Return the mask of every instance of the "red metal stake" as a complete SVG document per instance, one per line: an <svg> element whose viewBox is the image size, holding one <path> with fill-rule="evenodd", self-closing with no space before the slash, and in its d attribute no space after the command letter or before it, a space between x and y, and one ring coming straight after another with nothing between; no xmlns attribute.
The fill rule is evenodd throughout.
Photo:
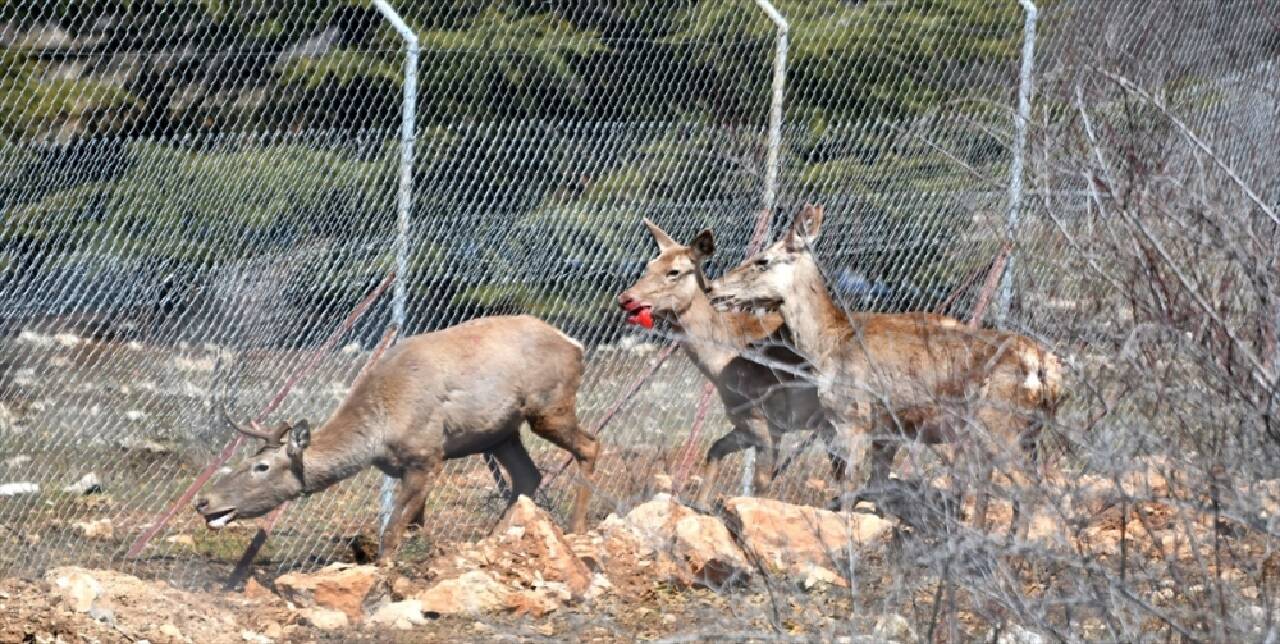
<svg viewBox="0 0 1280 644"><path fill-rule="evenodd" d="M994 262L985 282L971 315L969 323L970 328L979 328L983 316L1006 265L1008 256L1012 248L1011 244L1006 242L1002 247Z"/></svg>
<svg viewBox="0 0 1280 644"><path fill-rule="evenodd" d="M694 460L697 441L715 392L715 387L709 383L705 386L697 408L691 432L682 451L682 455L672 485L673 491L679 490ZM707 485L711 483L704 480L703 485Z"/></svg>

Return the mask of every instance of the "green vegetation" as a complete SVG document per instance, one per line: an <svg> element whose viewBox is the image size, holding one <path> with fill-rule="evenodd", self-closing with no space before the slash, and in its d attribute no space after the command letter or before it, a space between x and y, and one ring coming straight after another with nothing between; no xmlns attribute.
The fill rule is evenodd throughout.
<svg viewBox="0 0 1280 644"><path fill-rule="evenodd" d="M294 249L380 243L393 237L402 59L400 40L365 1L353 0L278 4L233 0L163 3L62 0L0 3L0 24L15 35L0 52L0 132L9 176L0 181L0 271L38 271L73 263L85 252L146 259L181 269ZM748 3L720 0L672 2L417 0L395 4L422 38L412 295L427 321L508 309L536 312L565 323L598 322L612 288L634 273L637 249L647 249L636 219L648 215L686 235L701 223L722 229L729 248L741 248L758 199L774 35L771 23ZM799 0L778 3L792 23L783 197L825 199L857 194L857 216L873 228L918 221L920 248L886 250L859 266L874 277L946 283L954 278L945 251L960 213L917 212L901 194L987 187L978 175L1002 172L1005 113L957 98L1013 92L1004 82L1018 55L1021 16L1016 4L966 0L877 1ZM354 268L346 256L295 271L284 292L325 293L324 302L356 298L392 261L390 248ZM955 118L954 138L925 145L902 134L906 123Z"/></svg>

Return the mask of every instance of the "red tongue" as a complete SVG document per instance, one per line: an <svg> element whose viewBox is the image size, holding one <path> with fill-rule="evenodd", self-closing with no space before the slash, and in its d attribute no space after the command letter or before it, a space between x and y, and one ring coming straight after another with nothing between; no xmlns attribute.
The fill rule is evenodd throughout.
<svg viewBox="0 0 1280 644"><path fill-rule="evenodd" d="M653 321L650 308L642 308L627 318L627 322L631 324L637 324L642 326L647 329L653 329Z"/></svg>

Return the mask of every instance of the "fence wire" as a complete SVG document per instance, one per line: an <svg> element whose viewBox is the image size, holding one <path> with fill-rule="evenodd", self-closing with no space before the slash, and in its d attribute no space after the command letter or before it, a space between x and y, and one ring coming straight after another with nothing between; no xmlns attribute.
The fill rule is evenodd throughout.
<svg viewBox="0 0 1280 644"><path fill-rule="evenodd" d="M26 573L61 564L107 566L192 587L221 582L254 535L252 525L211 535L185 506L135 559L123 557L232 437L215 413L221 400L245 420L288 391L269 418L319 421L335 410L392 318L391 293L378 298L330 351L323 345L356 305L395 268L403 52L401 39L371 6L346 2L97 3L15 1L0 6L0 525L0 574ZM1072 474L1113 477L1140 458L1174 455L1206 482L1224 460L1239 466L1232 486L1275 478L1269 399L1275 388L1277 137L1280 12L1252 0L1153 3L1058 0L1039 5L1019 226L1007 229L1027 6L1001 0L777 2L789 35L777 192L766 239L778 238L804 202L822 202L828 215L816 251L833 298L849 311L934 311L1033 336L1066 357L1073 398L1052 432ZM428 332L481 316L531 312L588 347L578 417L604 444L590 512L593 520L628 510L730 428L718 401L704 419L698 410L706 380L680 351L625 397L677 336L627 326L615 300L657 252L640 219L651 218L682 243L711 227L718 243L707 274L719 277L748 255L766 191L776 25L750 0L558 2L403 2L395 6L421 40L408 260L405 335ZM376 533L379 475L372 471L288 506L257 561L275 569L310 568L347 556L353 536ZM1151 625L1124 592L1182 573L1208 584L1220 569L1186 572L1173 563L1136 578L1101 574L1097 587L1067 584L1032 606L1011 598L995 566L966 587L1047 632L1084 628L1054 602L1120 606L1099 631L1123 640ZM480 457L450 461L430 498L424 542L464 540L487 534L506 504ZM827 458L793 433L781 450L797 459L767 494L798 503L826 503ZM547 479L539 500L564 520L577 477L564 452L530 436L526 442ZM1008 317L978 304L1007 243L1013 258ZM1193 612L1156 614L1166 632L1222 637ZM1258 520L1244 493L1222 502L1245 525ZM874 602L887 607L926 588L906 581ZM711 485L732 492L740 457ZM951 566L916 551L912 565ZM1219 442L1208 437L1229 424L1239 432ZM1052 493L1023 491L1034 504Z"/></svg>

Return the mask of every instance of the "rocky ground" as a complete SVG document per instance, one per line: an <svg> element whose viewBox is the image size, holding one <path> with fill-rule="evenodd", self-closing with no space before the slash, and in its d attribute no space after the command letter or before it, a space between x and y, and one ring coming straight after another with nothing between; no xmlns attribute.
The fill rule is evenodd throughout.
<svg viewBox="0 0 1280 644"><path fill-rule="evenodd" d="M719 518L699 514L662 494L622 517L611 516L587 534L565 536L545 512L523 497L488 539L446 547L425 566L389 569L338 563L312 573L283 575L271 580L251 579L241 593L192 593L111 571L67 567L50 569L41 580L8 579L0 587L0 641L68 641L233 642L457 639L483 641L498 639L559 639L571 634L587 642L657 638L687 632L698 623L715 633L728 621L763 634L769 631L768 593L752 586L757 567ZM747 545L773 561L766 565L808 587L825 611L812 605L783 607L809 623L821 612L833 628L848 609L847 596L827 592L844 584L826 553L851 537L858 543L883 543L893 524L870 515L847 516L768 500L732 499L726 505L727 516L774 528L744 530ZM787 522L802 517L795 525L820 525L823 537L803 528L788 531Z"/></svg>
<svg viewBox="0 0 1280 644"><path fill-rule="evenodd" d="M711 514L695 512L667 494L659 494L622 516L611 515L584 535L565 535L542 509L523 497L486 539L443 546L422 562L387 568L341 563L310 572L251 578L242 592L193 592L107 570L52 568L41 578L0 580L0 642L141 642L497 641L746 640L785 637L835 642L982 639L1007 643L1048 641L1058 637L1002 619L997 630L978 595L948 599L954 619L936 633L942 585L934 580L939 568L903 563L936 547L916 526L862 512L838 513L761 498L727 498ZM1139 593L1154 615L1169 615L1204 598L1211 591L1174 579L1177 570L1194 571L1196 562L1214 561L1218 600L1228 600L1256 619L1258 635L1267 627L1266 588L1252 583L1247 563L1267 560L1265 541L1252 541L1245 528L1188 507L1192 492L1154 462L1121 478L1076 477L1056 505L1036 509L1020 542L999 556L1014 559L1036 552L1036 569L1076 556L1103 567L1117 563L1153 573L1147 581L1130 580L1125 591ZM1025 600L1047 597L1081 568L1029 572L1018 581ZM1112 626L1084 610L1063 618L1073 637L1107 640ZM1279 508L1280 485L1255 489L1267 514ZM993 524L1007 523L1011 508L997 504ZM1003 542L999 529L986 537Z"/></svg>

